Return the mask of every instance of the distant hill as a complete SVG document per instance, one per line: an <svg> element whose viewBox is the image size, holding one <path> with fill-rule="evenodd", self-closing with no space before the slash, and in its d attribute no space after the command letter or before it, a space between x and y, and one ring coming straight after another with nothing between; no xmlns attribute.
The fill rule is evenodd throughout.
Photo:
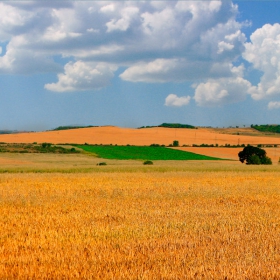
<svg viewBox="0 0 280 280"><path fill-rule="evenodd" d="M229 146L246 144L255 145L263 144L268 145L280 145L280 134L265 133L252 128L246 128L216 129L212 128L182 129L173 129L160 127L156 127L148 129L122 128L109 126L102 126L79 129L71 129L58 131L32 132L17 134L4 134L0 135L0 142L11 143L32 143L36 142L40 144L42 143L63 144L68 143L83 144L87 143L92 145L96 144L111 145L133 145L142 146L154 144L164 145L166 146L172 144L174 140L179 141L180 146L189 146L206 144L210 145Z"/></svg>
<svg viewBox="0 0 280 280"><path fill-rule="evenodd" d="M280 125L270 125L266 124L268 125L251 125L251 128L253 128L259 131L264 132L279 133L280 133Z"/></svg>
<svg viewBox="0 0 280 280"><path fill-rule="evenodd" d="M162 123L161 125L155 126L143 126L139 128L149 128L158 127L173 128L181 128L196 129L196 127L188 124L172 123Z"/></svg>
<svg viewBox="0 0 280 280"><path fill-rule="evenodd" d="M49 131L56 131L63 130L76 129L83 128L98 127L96 126L88 125L90 126L60 126Z"/></svg>
<svg viewBox="0 0 280 280"><path fill-rule="evenodd" d="M24 132L26 131L22 131L10 130L0 130L0 134L15 134Z"/></svg>

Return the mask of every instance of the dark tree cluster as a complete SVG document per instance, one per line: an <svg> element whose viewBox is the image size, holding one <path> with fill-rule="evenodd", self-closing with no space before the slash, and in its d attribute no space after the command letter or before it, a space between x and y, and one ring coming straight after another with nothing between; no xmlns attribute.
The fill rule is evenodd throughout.
<svg viewBox="0 0 280 280"><path fill-rule="evenodd" d="M270 158L266 156L266 151L263 149L256 147L248 145L242 151L238 153L239 159L242 163L246 162L246 164L255 164L259 165L260 164L264 164L269 165L267 164L272 164L272 162Z"/></svg>
<svg viewBox="0 0 280 280"><path fill-rule="evenodd" d="M253 125L252 123L251 128L253 128L259 131L264 132L279 133L280 133L280 125Z"/></svg>

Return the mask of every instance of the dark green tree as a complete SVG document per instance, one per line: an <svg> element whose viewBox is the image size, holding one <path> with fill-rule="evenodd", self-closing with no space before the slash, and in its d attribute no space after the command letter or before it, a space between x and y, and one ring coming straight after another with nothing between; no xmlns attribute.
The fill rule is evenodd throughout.
<svg viewBox="0 0 280 280"><path fill-rule="evenodd" d="M173 143L173 147L178 147L179 145L179 141L178 140L174 140Z"/></svg>
<svg viewBox="0 0 280 280"><path fill-rule="evenodd" d="M249 157L247 161L247 165L248 164L252 165L250 164L259 165L261 164L261 160L260 160L259 156L258 156L255 154L254 154L250 156Z"/></svg>
<svg viewBox="0 0 280 280"><path fill-rule="evenodd" d="M266 156L266 151L263 149L256 147L255 147L248 145L242 151L238 153L239 159L242 163L246 162L246 164L272 164L272 162L270 158Z"/></svg>

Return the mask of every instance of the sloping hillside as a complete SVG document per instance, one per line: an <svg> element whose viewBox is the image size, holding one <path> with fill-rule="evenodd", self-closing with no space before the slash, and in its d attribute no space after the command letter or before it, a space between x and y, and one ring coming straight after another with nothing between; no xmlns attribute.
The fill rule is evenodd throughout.
<svg viewBox="0 0 280 280"><path fill-rule="evenodd" d="M207 128L189 129L182 129L176 128L176 129L157 127L156 128L142 129L123 128L108 126L104 127L95 127L56 131L23 133L4 135L0 135L0 142L13 143L31 143L35 142L40 143L47 142L57 144L62 143L95 144L142 145L159 144L167 145L172 144L174 140L178 140L180 145L206 144L223 145L228 144L232 145L251 144L268 144L272 145L276 144L280 144L280 135L276 136L269 136L259 133L255 136L248 135L242 132L241 128L238 133L225 134L224 131Z"/></svg>

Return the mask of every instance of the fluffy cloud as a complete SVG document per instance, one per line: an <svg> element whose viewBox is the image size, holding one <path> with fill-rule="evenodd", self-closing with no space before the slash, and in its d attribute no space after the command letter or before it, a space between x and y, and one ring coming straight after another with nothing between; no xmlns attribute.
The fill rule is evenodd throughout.
<svg viewBox="0 0 280 280"><path fill-rule="evenodd" d="M118 76L125 81L154 83L196 81L194 100L201 106L211 106L244 100L248 90L256 100L267 94L275 95L280 84L278 65L277 38L279 26L264 26L262 30L255 32L251 38L251 43L246 44L244 58L253 63L254 67L265 73L259 86L252 88L249 82L244 79L242 74L236 74L232 63L244 53L245 35L241 32L242 24L235 20L239 8L230 1L168 1L164 2L150 1L47 1L18 1L0 2L0 43L5 44L5 49L0 58L0 73L16 73L53 72L58 74L58 81L44 85L47 90L63 92L99 89L109 84L117 68L125 70ZM189 103L189 97L182 98L170 95L165 102L167 106L176 106ZM265 37L272 42L272 50L262 45ZM267 66L261 61L267 61L271 66ZM271 50L271 55L266 53Z"/></svg>
<svg viewBox="0 0 280 280"><path fill-rule="evenodd" d="M148 63L142 62L138 63L130 67L119 76L124 80L135 82L140 82L161 83L173 81L178 81L186 79L186 75L183 71L185 67L186 63L184 60L172 59L157 59Z"/></svg>
<svg viewBox="0 0 280 280"><path fill-rule="evenodd" d="M32 12L26 11L19 12L19 10L13 6L2 3L0 3L0 35L1 41L3 41L11 39L13 35L20 34L32 21L33 16Z"/></svg>
<svg viewBox="0 0 280 280"><path fill-rule="evenodd" d="M131 23L131 22L137 15L139 11L140 10L136 7L126 7L128 8L124 8L121 12L121 16L120 19L113 19L109 22L106 23L107 28L107 32L112 32L117 30L122 31L126 31L129 27Z"/></svg>
<svg viewBox="0 0 280 280"><path fill-rule="evenodd" d="M134 82L161 83L170 82L180 82L211 78L228 77L232 76L231 64L222 62L202 61L189 61L183 58L179 59L157 59L153 61L147 62L141 62L127 68L120 76L123 80Z"/></svg>
<svg viewBox="0 0 280 280"><path fill-rule="evenodd" d="M280 24L273 24L275 25L266 24L262 28L258 29L250 36L251 42L245 44L246 50L243 55L244 58L252 64L254 68L262 72L263 74L258 85L254 86L250 91L253 99L258 100L265 98L269 98L274 97L280 95L280 28Z"/></svg>
<svg viewBox="0 0 280 280"><path fill-rule="evenodd" d="M11 40L10 44L6 47L6 51L4 55L0 57L0 73L5 74L9 73L16 74L26 74L42 72L53 72L60 71L62 67L54 62L53 59L38 52L34 52L25 48L17 49L18 44L24 45L24 37L18 36Z"/></svg>
<svg viewBox="0 0 280 280"><path fill-rule="evenodd" d="M275 102L272 101L268 103L268 109L280 109L280 102L274 101Z"/></svg>
<svg viewBox="0 0 280 280"><path fill-rule="evenodd" d="M45 88L49 90L58 92L77 91L81 91L95 89L99 89L109 84L110 80L114 75L114 71L116 70L116 67L103 63L97 63L99 64L91 63L87 63L80 61L73 63L71 62L65 65L65 73L58 75L58 83L45 84Z"/></svg>
<svg viewBox="0 0 280 280"><path fill-rule="evenodd" d="M168 106L180 107L183 106L188 105L191 99L191 97L190 96L178 97L178 96L174 94L170 94L166 97L165 101L165 105Z"/></svg>
<svg viewBox="0 0 280 280"><path fill-rule="evenodd" d="M233 77L225 78L213 79L209 79L207 82L198 84L198 85L194 84L193 86L195 89L195 94L194 98L196 102L200 106L219 106L227 104L239 102L245 100L246 96L249 92L252 87L251 83L242 77L243 67L242 66L238 67L232 67Z"/></svg>

